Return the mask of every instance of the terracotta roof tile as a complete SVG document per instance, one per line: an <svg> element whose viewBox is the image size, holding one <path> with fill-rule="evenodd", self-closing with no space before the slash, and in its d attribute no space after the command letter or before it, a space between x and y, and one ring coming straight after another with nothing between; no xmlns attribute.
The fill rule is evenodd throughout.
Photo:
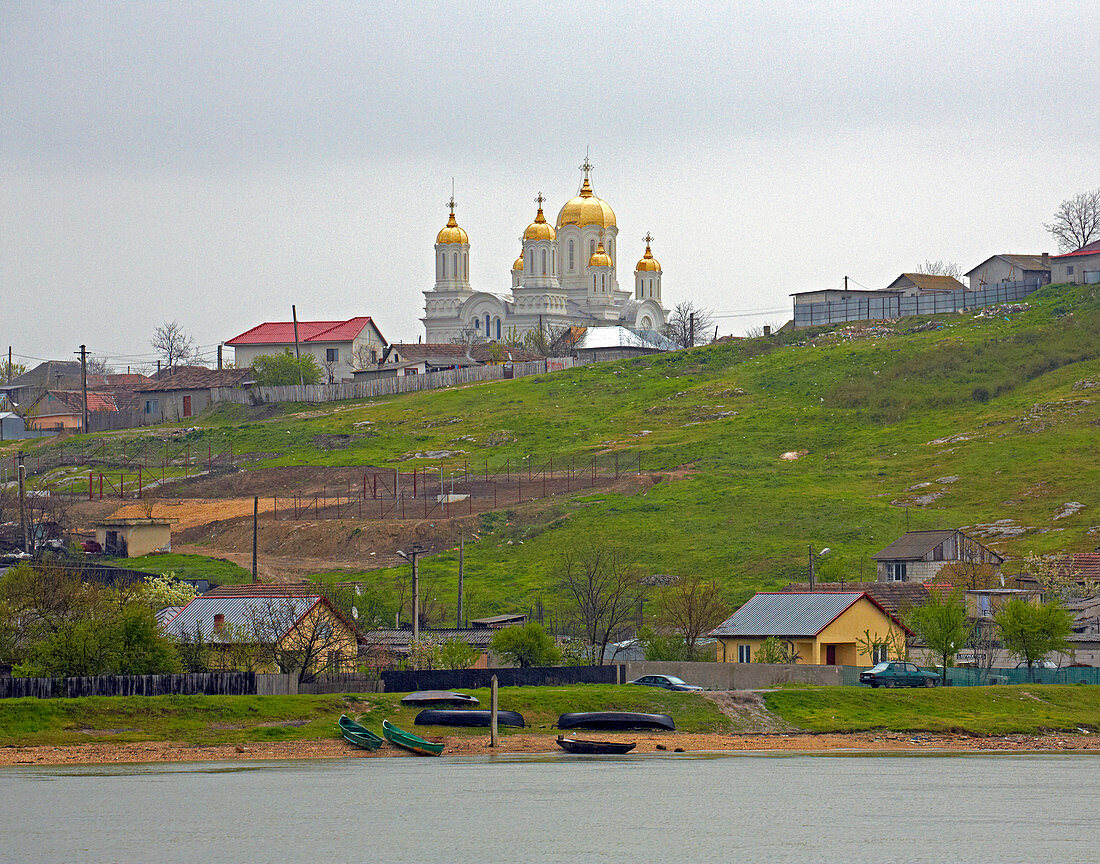
<svg viewBox="0 0 1100 864"><path fill-rule="evenodd" d="M363 329L374 322L370 316L360 316L341 321L298 321L298 342L348 342L356 338ZM271 344L276 345L294 345L294 322L264 322L227 341L227 345L234 346Z"/></svg>

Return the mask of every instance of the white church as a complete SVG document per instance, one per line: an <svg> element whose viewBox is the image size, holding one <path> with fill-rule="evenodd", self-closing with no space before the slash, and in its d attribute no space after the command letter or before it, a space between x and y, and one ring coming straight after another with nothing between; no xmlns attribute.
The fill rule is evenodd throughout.
<svg viewBox="0 0 1100 864"><path fill-rule="evenodd" d="M539 208L533 222L523 231L521 254L512 267L511 296L473 290L469 275L469 237L457 223L453 196L448 221L435 240L435 288L424 292L426 343L443 343L471 339L495 341L521 336L540 327L556 330L570 326L592 327L617 325L641 331L662 331L668 317L661 298L661 267L650 250L651 237L647 234L644 254L635 266L633 291L620 288L617 273L617 224L613 209L593 192L589 176L592 167L587 158L581 167L585 175L578 194L564 204L553 225L544 217L541 192L536 200Z"/></svg>

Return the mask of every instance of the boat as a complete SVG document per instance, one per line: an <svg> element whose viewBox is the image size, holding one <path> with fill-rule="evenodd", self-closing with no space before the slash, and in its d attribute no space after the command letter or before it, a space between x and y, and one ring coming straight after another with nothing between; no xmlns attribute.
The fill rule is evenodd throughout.
<svg viewBox="0 0 1100 864"><path fill-rule="evenodd" d="M413 721L415 725L455 726L476 727L489 727L491 723L491 710L463 710L427 709L418 713ZM498 710L498 726L525 727L525 721L522 715L514 711Z"/></svg>
<svg viewBox="0 0 1100 864"><path fill-rule="evenodd" d="M626 754L635 748L637 742L614 742L569 738L559 735L556 740L558 745L567 752L577 754Z"/></svg>
<svg viewBox="0 0 1100 864"><path fill-rule="evenodd" d="M342 735L348 742L367 750L376 751L384 742L382 738L372 731L344 715L340 716L339 725Z"/></svg>
<svg viewBox="0 0 1100 864"><path fill-rule="evenodd" d="M441 743L432 742L411 733L404 731L387 720L383 720L383 734L385 739L398 746L420 755L431 756L440 756L445 745Z"/></svg>
<svg viewBox="0 0 1100 864"><path fill-rule="evenodd" d="M560 715L557 725L559 729L570 729L575 728L605 730L675 730L674 720L668 714L655 714L635 712L608 712L573 712Z"/></svg>
<svg viewBox="0 0 1100 864"><path fill-rule="evenodd" d="M436 690L418 691L408 694L401 699L402 704L411 705L455 705L474 706L479 704L479 700L475 697L465 694L452 691Z"/></svg>

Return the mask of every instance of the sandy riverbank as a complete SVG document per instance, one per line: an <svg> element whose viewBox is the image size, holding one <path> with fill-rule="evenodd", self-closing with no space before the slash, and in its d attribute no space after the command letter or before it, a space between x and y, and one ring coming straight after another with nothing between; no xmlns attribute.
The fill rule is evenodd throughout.
<svg viewBox="0 0 1100 864"><path fill-rule="evenodd" d="M741 751L814 752L847 750L917 752L938 750L960 752L1008 752L1071 751L1100 753L1100 734L1063 734L984 737L950 734L900 733L849 733L749 735L681 734L640 735L589 733L579 736L607 740L637 740L636 752L673 751ZM103 743L66 746L0 747L0 765L27 764L45 765L164 762L355 758L373 758L411 755L387 744L374 754L354 748L339 738L285 742L233 744L202 746L169 742ZM560 752L551 733L502 736L499 749L490 749L488 736L441 737L447 743L446 755L474 755Z"/></svg>

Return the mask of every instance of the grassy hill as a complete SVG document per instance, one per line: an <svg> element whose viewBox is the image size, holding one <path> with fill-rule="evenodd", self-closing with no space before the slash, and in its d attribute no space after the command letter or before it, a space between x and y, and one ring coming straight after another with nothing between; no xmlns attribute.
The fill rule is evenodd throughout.
<svg viewBox="0 0 1100 864"><path fill-rule="evenodd" d="M905 530L907 517L913 529L982 525L1004 520L1024 531L988 541L1006 554L1093 549L1100 541L1097 492L1100 488L1100 300L1096 286L1054 286L1032 295L1024 312L903 320L887 327L841 326L590 366L533 378L351 403L252 409L228 404L194 421L185 439L201 450L232 444L235 452L251 454L248 467L398 465L404 470L437 462L411 457L417 452L451 450L472 461L579 456L601 453L641 454L643 469L663 473L645 492L590 494L481 518L479 540L466 545L467 603L471 615L528 607L551 590L553 564L562 546L581 540L625 545L650 572L715 576L737 601L756 590L804 578L807 545L832 549L817 571L825 579L857 579L874 573L869 557ZM446 553L425 560L426 592L449 605L453 599L457 555ZM1078 514L1055 519L1064 502L1085 504ZM787 462L780 454L800 451L806 454Z"/></svg>

